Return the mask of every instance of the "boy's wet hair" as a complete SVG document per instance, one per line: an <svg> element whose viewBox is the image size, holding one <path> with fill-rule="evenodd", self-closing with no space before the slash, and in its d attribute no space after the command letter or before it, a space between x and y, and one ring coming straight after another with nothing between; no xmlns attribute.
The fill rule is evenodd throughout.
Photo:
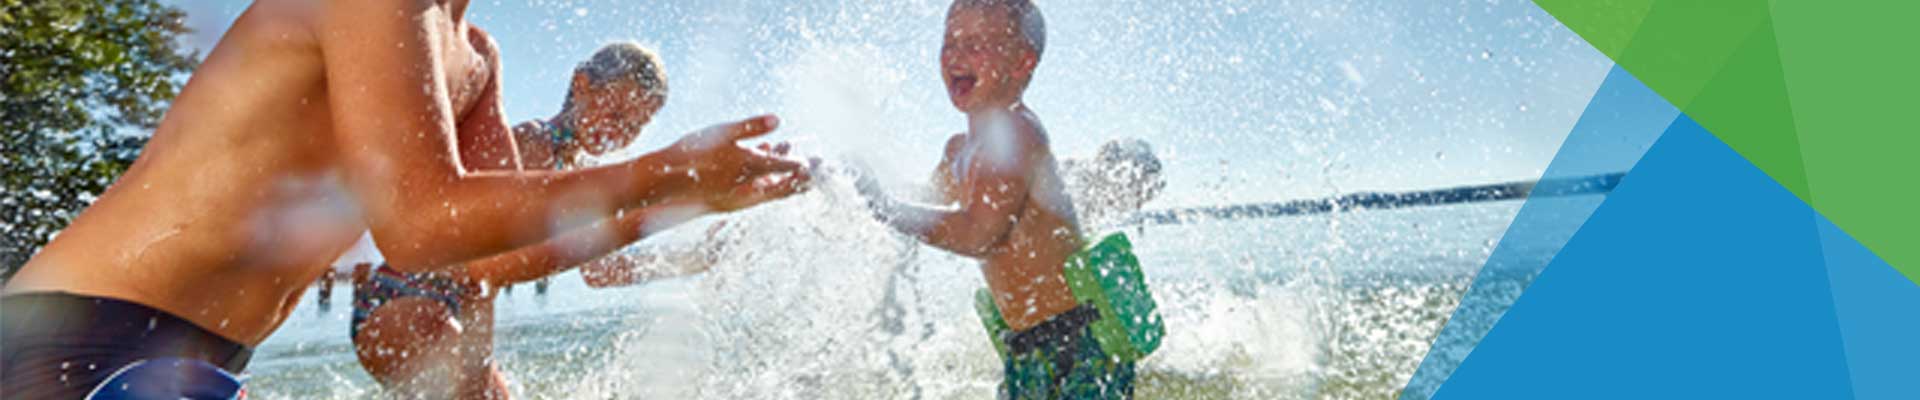
<svg viewBox="0 0 1920 400"><path fill-rule="evenodd" d="M616 81L630 81L636 83L647 97L664 99L668 93L667 79L663 63L655 52L634 42L615 42L602 47L592 57L576 66L574 72L587 78L590 85L600 87ZM571 109L573 102L573 92L569 89L563 109Z"/></svg>
<svg viewBox="0 0 1920 400"><path fill-rule="evenodd" d="M988 7L997 8L1008 13L1011 20L1016 24L1020 34L1029 44L1034 52L1036 59L1043 55L1046 45L1046 33L1044 17L1032 0L955 0L949 11L963 7L973 8L980 7Z"/></svg>

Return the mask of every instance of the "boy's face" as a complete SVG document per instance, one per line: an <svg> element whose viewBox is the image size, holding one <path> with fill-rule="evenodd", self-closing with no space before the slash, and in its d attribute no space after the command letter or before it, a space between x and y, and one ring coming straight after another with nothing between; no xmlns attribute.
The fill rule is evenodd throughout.
<svg viewBox="0 0 1920 400"><path fill-rule="evenodd" d="M584 150L593 155L597 155L628 146L664 103L662 98L648 94L634 81L613 81L596 88L589 85L578 89L575 94L576 112L580 120L575 133Z"/></svg>
<svg viewBox="0 0 1920 400"><path fill-rule="evenodd" d="M942 73L953 105L964 113L1010 104L1018 99L1037 60L1030 43L1024 39L1008 11L992 7L974 7L956 6L950 10L946 22L946 33L941 53Z"/></svg>

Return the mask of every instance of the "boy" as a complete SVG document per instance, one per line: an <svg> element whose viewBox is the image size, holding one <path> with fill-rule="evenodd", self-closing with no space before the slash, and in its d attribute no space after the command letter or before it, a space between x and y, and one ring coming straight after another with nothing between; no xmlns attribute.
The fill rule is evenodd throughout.
<svg viewBox="0 0 1920 400"><path fill-rule="evenodd" d="M0 392L11 398L78 398L118 370L141 360L172 357L201 360L233 373L244 370L254 346L274 332L325 266L369 229L393 267L408 274L446 269L466 261L545 242L588 254L639 239L648 215L640 209L675 197L694 204L697 212L734 211L796 192L807 178L798 163L736 144L769 132L776 122L768 116L716 127L630 162L569 172L477 171L462 161L477 153L513 148L501 109L499 62L493 41L464 18L469 0L259 0L238 18L171 105L141 156L122 178L10 280L0 310Z"/></svg>
<svg viewBox="0 0 1920 400"><path fill-rule="evenodd" d="M546 277L591 256L556 256L550 248L537 247L475 261L445 273L406 274L383 264L355 280L353 319L349 331L362 367L391 390L414 397L443 398L507 398L506 380L492 361L493 298L499 288ZM663 64L654 53L632 42L606 45L575 69L566 102L556 117L528 122L515 126L513 138L524 168L567 171L589 157L627 145L663 106L668 92ZM479 156L462 161L480 168L512 161L501 152L474 152ZM646 229L659 231L680 222L663 215ZM681 205L671 201L649 209ZM682 275L702 270L679 270Z"/></svg>
<svg viewBox="0 0 1920 400"><path fill-rule="evenodd" d="M857 185L883 222L926 243L982 262L990 297L984 300L983 315L1002 354L1006 373L1000 388L1003 398L1130 398L1136 355L1109 354L1107 343L1096 343L1092 327L1104 320L1111 323L1130 318L1123 315L1102 315L1102 309L1082 300L1069 280L1069 263L1088 258L1071 199L1067 198L1043 125L1021 99L1045 48L1044 20L1029 0L956 0L948 11L940 64L952 104L968 117L968 130L949 139L944 158L936 168L932 185L942 201L958 207L934 208L899 202L885 195L871 178L860 176Z"/></svg>

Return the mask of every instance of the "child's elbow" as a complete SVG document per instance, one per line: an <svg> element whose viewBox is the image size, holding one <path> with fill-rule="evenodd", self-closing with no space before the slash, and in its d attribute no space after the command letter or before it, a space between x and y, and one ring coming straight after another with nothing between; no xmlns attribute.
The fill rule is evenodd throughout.
<svg viewBox="0 0 1920 400"><path fill-rule="evenodd" d="M407 273L418 273L431 272L445 267L456 260L446 260L443 253L426 244L437 243L441 240L434 237L437 233L430 230L389 225L385 226L375 226L370 229L377 248L388 265L396 270Z"/></svg>

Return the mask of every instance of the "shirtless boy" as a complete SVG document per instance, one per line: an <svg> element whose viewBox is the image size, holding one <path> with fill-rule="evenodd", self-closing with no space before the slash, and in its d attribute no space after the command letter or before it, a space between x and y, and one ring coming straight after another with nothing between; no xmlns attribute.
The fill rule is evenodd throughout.
<svg viewBox="0 0 1920 400"><path fill-rule="evenodd" d="M235 373L245 368L252 348L272 333L298 302L302 287L369 229L393 268L411 274L451 268L463 262L534 245L566 247L565 253L602 253L641 237L648 212L631 212L673 197L691 202L699 212L729 212L796 192L807 177L799 163L735 144L770 132L777 121L764 116L718 126L688 136L671 147L628 162L566 172L475 170L462 162L473 153L514 149L501 108L498 53L485 33L465 20L469 0L260 0L240 16L176 98L140 158L120 180L20 270L6 288L0 328L0 390L10 398L78 398L119 368L143 359L171 357L203 360Z"/></svg>
<svg viewBox="0 0 1920 400"><path fill-rule="evenodd" d="M597 254L557 254L558 247L538 246L465 263L460 269L408 275L384 264L355 276L350 335L361 365L393 394L422 398L508 398L506 381L493 361L494 297L502 287L548 277ZM588 157L626 146L665 104L668 92L665 68L656 54L632 42L607 44L576 68L568 89L567 101L556 116L515 125L512 135L523 167L534 170L568 170L583 166ZM511 163L508 152L472 150L480 156L461 160L471 169L491 169ZM641 211L653 219L645 229L656 232L678 224L684 217L648 212L666 207L684 207L689 205L673 200ZM607 257L597 262L610 269L624 257ZM695 268L676 271L695 274Z"/></svg>
<svg viewBox="0 0 1920 400"><path fill-rule="evenodd" d="M934 172L933 185L946 208L910 204L887 197L870 177L860 177L859 187L880 219L897 230L942 249L981 261L995 314L1010 331L993 338L1004 351L1005 375L1001 388L1002 398L1115 398L1131 396L1134 363L1109 356L1093 338L1088 326L1104 317L1092 306L1081 303L1070 288L1063 267L1087 245L1049 145L1048 133L1022 98L1045 47L1043 18L1030 0L955 0L948 12L940 62L952 105L967 116L968 130L947 141L945 156Z"/></svg>

